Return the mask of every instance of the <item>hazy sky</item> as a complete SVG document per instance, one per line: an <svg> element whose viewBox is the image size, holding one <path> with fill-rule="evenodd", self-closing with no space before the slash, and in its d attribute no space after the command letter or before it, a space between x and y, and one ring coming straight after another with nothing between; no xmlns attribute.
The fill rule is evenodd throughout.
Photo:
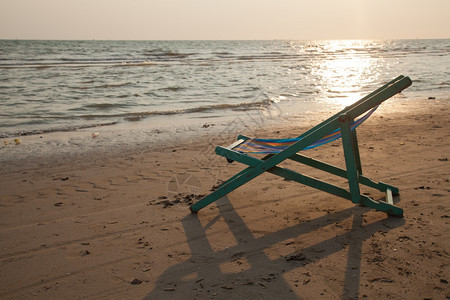
<svg viewBox="0 0 450 300"><path fill-rule="evenodd" d="M298 39L302 40L319 39L383 39L450 38L450 0L223 0L219 1L211 0L0 0L0 39L123 39L127 40L144 39L154 40L191 39Z"/></svg>

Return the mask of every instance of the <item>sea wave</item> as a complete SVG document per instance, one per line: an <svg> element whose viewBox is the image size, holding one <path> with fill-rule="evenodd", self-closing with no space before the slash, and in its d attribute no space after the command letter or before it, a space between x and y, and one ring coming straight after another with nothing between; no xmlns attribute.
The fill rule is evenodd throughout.
<svg viewBox="0 0 450 300"><path fill-rule="evenodd" d="M104 66L106 67L110 66L121 67L149 66L155 65L155 63L146 59L94 59L90 59L82 60L68 60L48 61L32 60L14 61L10 61L6 63L0 63L0 69L9 69L32 68L40 69L60 67L61 68L66 67L70 68L79 67L100 67Z"/></svg>
<svg viewBox="0 0 450 300"><path fill-rule="evenodd" d="M86 108L102 110L109 110L119 108L127 107L129 105L125 105L120 103L97 103L95 104L89 104L85 106Z"/></svg>
<svg viewBox="0 0 450 300"><path fill-rule="evenodd" d="M78 89L86 90L89 89L100 89L115 88L128 86L132 84L131 82L121 82L117 83L111 83L95 85L78 86L74 86L71 88ZM94 83L93 81L92 83Z"/></svg>
<svg viewBox="0 0 450 300"><path fill-rule="evenodd" d="M199 113L207 112L224 110L241 111L245 111L262 109L266 108L274 103L274 101L269 99L265 99L260 101L259 101L230 104L225 103L223 104L207 105L184 109L168 110L157 111L135 112L116 114L106 114L102 115L98 114L91 114L79 116L79 117L88 119L117 117L132 120L140 120L147 117L154 116L165 116L182 114Z"/></svg>
<svg viewBox="0 0 450 300"><path fill-rule="evenodd" d="M16 132L0 132L0 138L7 138L17 136L27 136L36 135L55 132L65 132L74 131L82 129L96 128L99 127L110 126L118 124L120 122L103 122L101 123L96 123L76 125L72 125L57 127L53 127L44 129L28 130L23 130Z"/></svg>
<svg viewBox="0 0 450 300"><path fill-rule="evenodd" d="M195 53L184 53L176 51L160 49L159 48L157 49L151 50L144 53L143 55L149 57L159 59L182 59L197 54Z"/></svg>
<svg viewBox="0 0 450 300"><path fill-rule="evenodd" d="M177 86L169 86L171 87L166 87L158 89L161 91L176 92L187 89L185 87Z"/></svg>
<svg viewBox="0 0 450 300"><path fill-rule="evenodd" d="M38 121L41 123L46 123L49 119L53 119L66 122L82 119L86 121L79 125L74 125L57 127L53 127L45 129L33 130L24 130L17 132L0 132L0 137L4 138L13 136L32 135L54 132L67 131L113 125L120 123L120 121L108 121L102 122L101 119L121 119L130 122L136 122L150 117L165 116L199 113L207 113L217 111L223 111L227 110L243 112L253 110L257 110L266 109L275 102L269 99L260 100L260 101L229 104L221 104L200 106L191 108L171 110L136 112L132 112L116 114L90 114L61 116L57 115L43 117ZM100 103L98 104L92 104L84 107L87 107L102 110L114 110L117 106L106 103Z"/></svg>

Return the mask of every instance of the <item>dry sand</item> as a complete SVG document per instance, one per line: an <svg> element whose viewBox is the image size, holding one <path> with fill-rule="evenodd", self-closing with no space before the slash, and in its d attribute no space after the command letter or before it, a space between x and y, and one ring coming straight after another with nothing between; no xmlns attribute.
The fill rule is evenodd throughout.
<svg viewBox="0 0 450 300"><path fill-rule="evenodd" d="M172 147L138 147L120 154L103 152L72 156L68 155L3 161L0 171L0 299L98 299L235 299L239 298L260 299L445 299L450 297L449 279L450 153L450 112L448 100L421 100L413 107L406 106L395 116L387 105L368 120L358 131L364 173L368 177L395 185L401 190L397 205L404 209L404 218L391 217L328 194L268 174L264 174L194 215L190 214L188 204L201 194L206 194L213 185L242 169L242 165L232 164L213 154L214 145L232 143L231 137L206 136ZM342 152L339 141L304 153L342 167ZM283 126L269 129L267 135L295 136L305 128ZM332 176L301 167L299 171L344 185ZM27 147L24 141L21 145L7 145L3 153ZM382 196L378 191L366 190L374 199Z"/></svg>

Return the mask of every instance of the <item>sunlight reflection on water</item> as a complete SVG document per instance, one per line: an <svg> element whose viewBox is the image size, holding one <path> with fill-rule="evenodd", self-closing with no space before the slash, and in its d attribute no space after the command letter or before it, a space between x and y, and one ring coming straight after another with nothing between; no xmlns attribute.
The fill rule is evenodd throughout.
<svg viewBox="0 0 450 300"><path fill-rule="evenodd" d="M340 106L345 106L350 104L366 94L361 87L366 87L372 83L380 81L381 73L380 66L386 63L383 58L371 56L366 53L362 54L361 50L369 48L373 45L373 41L359 41L324 41L324 50L333 53L341 53L341 55L329 55L320 60L316 60L316 66L313 70L313 74L321 84L319 87L321 91L322 99L333 103Z"/></svg>

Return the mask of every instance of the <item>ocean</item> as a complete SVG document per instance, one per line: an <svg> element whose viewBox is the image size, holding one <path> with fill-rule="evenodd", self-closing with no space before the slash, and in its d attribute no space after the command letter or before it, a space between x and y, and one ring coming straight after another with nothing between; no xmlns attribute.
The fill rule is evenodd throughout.
<svg viewBox="0 0 450 300"><path fill-rule="evenodd" d="M438 40L410 40L270 41L57 41L31 40L0 40L0 138L60 131L70 131L123 124L129 126L148 126L153 130L159 126L173 126L174 130L187 124L207 125L259 113L270 118L310 115L317 111L332 110L349 104L400 74L411 77L413 84L405 93L407 98L450 97L450 39Z"/></svg>

